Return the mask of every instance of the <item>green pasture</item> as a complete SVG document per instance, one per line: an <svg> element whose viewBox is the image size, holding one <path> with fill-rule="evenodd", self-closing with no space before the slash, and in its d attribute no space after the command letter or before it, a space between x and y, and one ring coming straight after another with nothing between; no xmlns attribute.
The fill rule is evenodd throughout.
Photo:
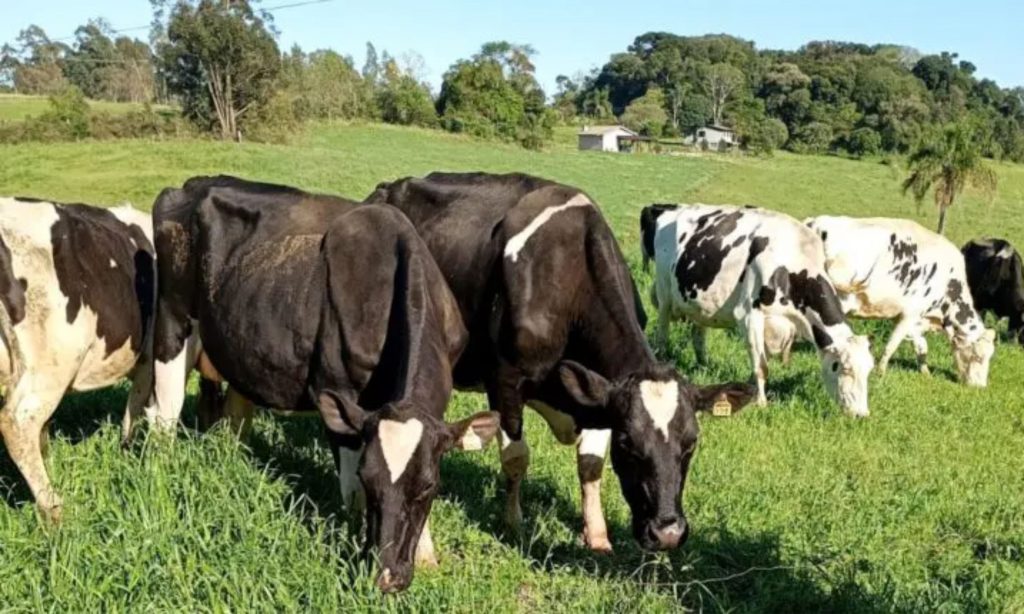
<svg viewBox="0 0 1024 614"><path fill-rule="evenodd" d="M261 417L249 445L237 444L222 430L201 437L186 429L174 443L152 440L123 452L117 444L126 388L69 396L55 416L49 467L67 505L63 524L48 528L36 516L26 487L5 455L0 458L0 611L258 611L653 612L689 609L736 612L1021 612L1024 600L1024 351L1003 341L998 345L987 390L966 389L953 382L954 364L945 338L931 336L932 377L918 375L910 346L902 348L886 376L871 376L871 418L856 421L842 415L823 392L816 355L802 345L788 368L772 361L768 387L771 404L727 418L701 417L702 437L683 498L693 532L685 548L669 555L646 555L631 541L628 511L609 465L602 490L616 555L596 556L581 547L578 486L573 449L558 445L538 417L530 413L526 429L533 456L524 497L523 533L509 535L501 527L503 485L496 451L450 453L443 465L443 489L431 515L442 566L418 573L412 589L397 598L381 598L339 518L337 484L318 422ZM372 125L319 125L287 146L198 141L118 141L0 146L0 193L109 205L129 201L148 209L159 190L197 174L226 173L362 198L380 181L437 170L524 171L581 186L599 203L620 241L645 297L652 280L639 271L637 215L646 203L681 201L764 205L799 217L825 213L910 217L932 227L936 215L899 195L900 168L876 162L779 154L774 157L625 155L576 152L568 136L549 152L538 153L429 131ZM951 212L950 236L956 242L992 234L1024 246L1024 166L997 165L1001 188L992 203L970 194ZM731 333L717 331L708 338L712 364L697 368L686 328L676 325L665 357L698 383L749 377L744 345ZM482 394L456 394L449 413L458 417L487 407ZM872 336L877 355L889 326L854 324ZM0 96L0 118L9 114Z"/></svg>

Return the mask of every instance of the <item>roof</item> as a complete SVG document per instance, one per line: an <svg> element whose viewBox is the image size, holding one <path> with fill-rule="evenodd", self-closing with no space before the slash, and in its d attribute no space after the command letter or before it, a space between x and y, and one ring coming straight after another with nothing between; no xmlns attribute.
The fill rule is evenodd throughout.
<svg viewBox="0 0 1024 614"><path fill-rule="evenodd" d="M709 124L704 127L706 129L711 129L716 130L722 132L735 132L732 128L726 126L711 124Z"/></svg>
<svg viewBox="0 0 1024 614"><path fill-rule="evenodd" d="M587 135L597 135L602 136L610 132L617 131L624 132L632 136L636 136L638 134L622 126L616 125L612 126L591 126L585 127L578 133L580 136Z"/></svg>

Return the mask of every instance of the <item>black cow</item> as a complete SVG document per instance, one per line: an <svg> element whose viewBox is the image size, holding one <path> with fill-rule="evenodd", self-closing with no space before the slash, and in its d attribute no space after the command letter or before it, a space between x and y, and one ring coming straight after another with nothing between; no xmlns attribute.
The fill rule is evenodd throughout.
<svg viewBox="0 0 1024 614"><path fill-rule="evenodd" d="M0 386L3 396L0 427L7 451L27 482L44 517L59 521L63 502L51 484L43 460L47 436L46 425L66 392L91 390L113 385L131 375L133 387L128 400L130 412L141 412L152 391L151 335L155 294L155 270L149 215L128 206L106 209L77 204L69 205L25 199L0 198Z"/></svg>
<svg viewBox="0 0 1024 614"><path fill-rule="evenodd" d="M170 424L180 410L189 363L187 341L197 330L204 353L231 390L261 406L292 410L319 410L339 469L345 502L358 500L358 484L365 488L368 548L376 547L381 569L377 582L382 591L402 590L412 581L414 554L433 559L426 519L438 487L440 456L454 446L482 447L497 431L497 417L487 412L450 425L442 421L452 386L451 368L461 353L467 338L455 300L415 229L398 211L357 206L343 199L229 177L189 179L182 189L165 189L154 205L155 240L158 257L159 285L155 339L157 412Z"/></svg>
<svg viewBox="0 0 1024 614"><path fill-rule="evenodd" d="M585 542L596 551L611 551L600 503L600 480L609 436L612 440L612 460L633 515L633 536L649 549L674 548L685 540L688 530L680 498L699 430L694 411L725 401L738 408L750 400L754 389L744 384L704 387L692 386L673 369L656 361L644 334L645 315L619 247L597 206L577 188L521 174L500 175L435 173L423 178L407 178L379 185L366 202L393 205L406 214L423 237L455 295L470 333L470 344L455 370L456 385L464 388L485 387L492 408L501 413L501 463L508 482L507 522L515 528L521 520L520 485L528 467L528 449L522 435L522 405L529 404L542 414L562 443L578 442L578 470L582 485Z"/></svg>
<svg viewBox="0 0 1024 614"><path fill-rule="evenodd" d="M1009 332L1019 343L1024 344L1024 278L1020 253L1008 241L1001 239L978 239L967 242L961 250L964 256L968 281L975 307L978 311L994 313L999 318L1009 318Z"/></svg>
<svg viewBox="0 0 1024 614"><path fill-rule="evenodd" d="M641 209L640 222L641 248L642 254L642 267L644 272L649 272L650 261L654 259L655 255L655 247L654 243L657 226L658 217L664 212L678 209L679 204L652 204Z"/></svg>

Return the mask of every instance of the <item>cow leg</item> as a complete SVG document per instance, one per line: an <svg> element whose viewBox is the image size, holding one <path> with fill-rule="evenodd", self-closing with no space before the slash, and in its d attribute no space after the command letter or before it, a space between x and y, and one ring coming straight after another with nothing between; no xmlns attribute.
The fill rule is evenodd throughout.
<svg viewBox="0 0 1024 614"><path fill-rule="evenodd" d="M153 407L147 407L145 412L151 428L163 432L173 432L177 425L185 400L188 376L196 362L200 346L198 335L193 335L186 340L178 354L166 362L159 360L154 361L154 392L155 402Z"/></svg>
<svg viewBox="0 0 1024 614"><path fill-rule="evenodd" d="M898 349L899 346L908 335L914 332L914 327L916 323L910 318L904 316L899 321L895 327L891 336L884 349L883 354L878 364L879 373L886 373L889 361Z"/></svg>
<svg viewBox="0 0 1024 614"><path fill-rule="evenodd" d="M0 429L9 455L28 484L41 514L46 519L53 522L60 522L63 501L53 488L45 467L42 450L43 431L56 408L65 390L65 386L34 386L31 376L22 378L11 392L0 415Z"/></svg>
<svg viewBox="0 0 1024 614"><path fill-rule="evenodd" d="M434 568L438 566L433 540L431 534L429 516L421 532L417 543L415 555L415 563L417 567L426 568Z"/></svg>
<svg viewBox="0 0 1024 614"><path fill-rule="evenodd" d="M224 415L228 418L232 433L236 435L242 442L247 441L251 430L255 406L252 402L243 396L229 385L224 406Z"/></svg>
<svg viewBox="0 0 1024 614"><path fill-rule="evenodd" d="M911 335L911 339L917 358L919 370L922 374L931 374L927 363L927 357L928 347L926 338L922 332L916 332Z"/></svg>
<svg viewBox="0 0 1024 614"><path fill-rule="evenodd" d="M601 503L601 481L605 459L611 434L610 430L582 430L577 447L577 465L580 482L584 524L583 533L584 542L590 550L600 553L612 553L612 547L609 537Z"/></svg>
<svg viewBox="0 0 1024 614"><path fill-rule="evenodd" d="M135 426L147 410L147 405L153 398L154 371L153 362L142 356L132 375L132 386L128 399L122 423L122 447L130 444L134 434Z"/></svg>
<svg viewBox="0 0 1024 614"><path fill-rule="evenodd" d="M529 467L529 448L523 436L523 401L519 387L519 377L516 369L504 364L499 364L494 380L488 387L488 394L491 407L500 413L499 447L502 469L506 479L506 507L504 517L506 527L517 532L522 524L521 496L521 485Z"/></svg>
<svg viewBox="0 0 1024 614"><path fill-rule="evenodd" d="M765 346L765 316L760 310L752 308L741 324L746 337L753 373L753 378L758 390L757 405L762 407L767 405L767 399L765 389L768 367Z"/></svg>
<svg viewBox="0 0 1024 614"><path fill-rule="evenodd" d="M707 329L696 323L692 323L692 339L698 364L703 365L709 364L706 344Z"/></svg>
<svg viewBox="0 0 1024 614"><path fill-rule="evenodd" d="M223 417L226 403L226 395L222 388L221 383L200 376L199 385L199 396L197 400L197 424L199 432L206 432L216 424Z"/></svg>

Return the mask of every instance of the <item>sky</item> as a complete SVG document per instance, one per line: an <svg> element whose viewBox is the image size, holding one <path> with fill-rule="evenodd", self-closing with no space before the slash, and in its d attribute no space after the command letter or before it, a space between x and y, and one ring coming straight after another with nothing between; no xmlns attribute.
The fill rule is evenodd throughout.
<svg viewBox="0 0 1024 614"><path fill-rule="evenodd" d="M1024 86L1024 0L846 0L635 0L631 2L556 0L361 0L328 0L321 3L274 10L282 50L298 42L304 49L331 48L353 57L358 68L362 66L367 41L397 57L415 51L423 57L422 75L437 91L443 74L454 61L473 55L484 41L501 40L532 45L539 52L535 59L539 82L552 94L556 77L561 74L572 76L602 65L612 53L623 51L637 35L650 31L665 31L683 35L726 33L754 41L759 49L794 49L813 39L909 45L925 53L952 51L978 66L978 75L996 80L1003 87ZM20 29L32 23L42 26L52 38L70 37L78 25L92 17L103 16L117 29L148 25L152 17L148 0L0 0L0 42L13 41ZM263 0L262 5L268 8L310 0ZM147 30L125 33L145 39Z"/></svg>

